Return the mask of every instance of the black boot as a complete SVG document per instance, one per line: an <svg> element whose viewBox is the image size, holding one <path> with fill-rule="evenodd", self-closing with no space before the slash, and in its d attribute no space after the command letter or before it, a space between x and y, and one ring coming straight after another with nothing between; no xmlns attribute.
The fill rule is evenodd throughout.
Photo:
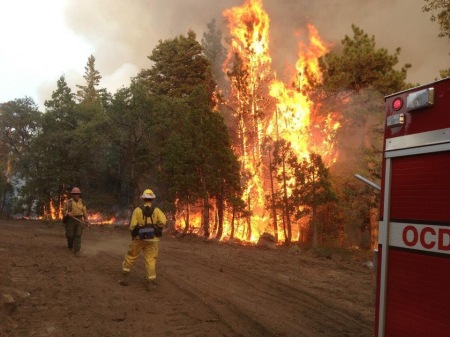
<svg viewBox="0 0 450 337"><path fill-rule="evenodd" d="M129 284L129 272L122 272L122 276L119 282L122 286L128 286Z"/></svg>

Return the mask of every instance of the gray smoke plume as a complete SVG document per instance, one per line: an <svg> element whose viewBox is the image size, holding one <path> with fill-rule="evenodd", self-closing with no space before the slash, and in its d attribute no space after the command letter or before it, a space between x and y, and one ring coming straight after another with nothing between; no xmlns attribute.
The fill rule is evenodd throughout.
<svg viewBox="0 0 450 337"><path fill-rule="evenodd" d="M263 0L263 6L270 16L271 52L275 68L281 77L287 64L293 64L297 58L297 45L299 40L307 41L306 23L311 23L316 26L322 38L332 46L340 46L340 40L346 35L352 35L351 24L354 23L370 35L374 35L378 47L386 48L392 54L398 46L402 48L399 67L406 63L412 63L407 80L413 83L429 83L439 76L439 70L449 67L449 43L447 39L437 37L439 30L438 24L429 20L429 13L423 13L421 9L425 2L421 0L314 0ZM151 63L147 57L160 40L172 38L180 34L185 34L190 29L194 30L200 40L208 22L215 18L225 36L228 32L222 13L225 9L243 4L243 0L135 0L131 1L115 0L69 0L66 12L66 21L73 30L94 46L97 68L103 76L102 86L113 89L129 84L129 78L136 75L140 69L150 67Z"/></svg>

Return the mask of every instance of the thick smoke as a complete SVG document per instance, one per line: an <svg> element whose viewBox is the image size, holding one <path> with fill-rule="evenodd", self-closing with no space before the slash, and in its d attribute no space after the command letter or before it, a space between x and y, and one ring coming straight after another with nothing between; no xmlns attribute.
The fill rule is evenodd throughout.
<svg viewBox="0 0 450 337"><path fill-rule="evenodd" d="M423 0L343 0L339 1L329 0L263 0L263 4L271 19L271 52L276 70L281 77L287 64L293 64L297 57L297 45L299 40L306 42L306 23L313 23L324 40L335 46L339 46L342 38L346 35L351 35L352 22L366 31L370 35L374 35L378 47L387 48L391 54L398 47L402 48L399 67L406 63L412 63L413 68L409 70L408 81L422 84L433 81L439 74L439 70L449 67L448 51L449 45L446 39L438 38L439 28L436 23L430 22L428 13L423 13L421 9L424 4ZM135 76L140 69L151 67L151 62L147 58L160 39L168 39L192 29L196 32L200 40L208 22L215 18L222 28L223 34L227 31L222 14L223 10L242 4L244 0L138 0L134 1L112 0L69 0L66 12L66 21L73 30L94 46L97 67L103 77L102 85L113 91L120 86L128 85L130 77Z"/></svg>

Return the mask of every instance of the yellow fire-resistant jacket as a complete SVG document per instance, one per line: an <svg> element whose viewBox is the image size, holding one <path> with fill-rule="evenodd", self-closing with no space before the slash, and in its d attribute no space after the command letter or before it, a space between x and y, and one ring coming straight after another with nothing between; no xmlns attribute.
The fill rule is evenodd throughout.
<svg viewBox="0 0 450 337"><path fill-rule="evenodd" d="M137 225L142 226L146 225L145 224L142 209L138 206L133 212L132 217L130 223L129 230L132 231ZM166 217L162 211L158 208L156 206L151 217L152 221L151 222L149 218L147 221L147 224L152 223L158 226L159 227L164 227L166 224ZM146 239L149 241L159 241L159 238L156 237L152 239ZM144 206L151 206L151 202L146 202L145 201Z"/></svg>
<svg viewBox="0 0 450 337"><path fill-rule="evenodd" d="M88 219L87 210L85 205L81 198L76 202L74 199L71 198L67 200L66 201L63 206L63 212L64 216L71 208L71 211L70 211L73 216L83 216L84 220L87 221Z"/></svg>

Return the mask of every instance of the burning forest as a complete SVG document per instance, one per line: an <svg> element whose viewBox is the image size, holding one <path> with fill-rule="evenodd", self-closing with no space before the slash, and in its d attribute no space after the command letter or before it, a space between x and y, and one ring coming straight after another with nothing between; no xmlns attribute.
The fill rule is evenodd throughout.
<svg viewBox="0 0 450 337"><path fill-rule="evenodd" d="M112 94L99 87L102 78L91 55L85 68L84 84L77 85L77 91L73 93L64 76L60 77L51 98L45 102L45 114L28 97L1 104L1 152L6 159L1 213L60 221L63 202L68 187L79 186L83 189L92 222L101 225L126 225L132 209L140 204L139 196L144 189L150 187L156 192L158 205L167 213L176 230L183 235L190 233L218 240L254 244L263 236L279 244L294 242L318 244L326 234L336 242L349 234L345 226L357 232L356 238L374 223L377 196L345 178L336 185L336 169L344 160L354 165L357 150L359 161L355 167L369 172L376 181L380 160L370 134L381 110L382 94L404 88L408 64L398 71L392 68L398 61L398 52L390 56L385 49L376 49L375 40L357 26L352 26L354 37L345 37L341 54L336 53L332 43L325 41L312 23L299 27L292 27L292 38L298 40L287 51L295 61L280 70L280 61L272 56L279 46L271 40L271 29L283 23L272 21L261 0L246 0L240 5L226 9L221 13L222 31L208 24L212 37L205 34L201 44L194 31L160 42L147 57L153 63L132 78L132 83ZM343 152L343 133L356 146ZM356 173L347 167L347 177ZM362 45L367 54L359 55ZM213 53L208 52L208 43L212 45ZM349 131L349 123L356 127Z"/></svg>
<svg viewBox="0 0 450 337"><path fill-rule="evenodd" d="M338 157L334 136L340 126L339 113L322 113L319 106L308 95L311 80L320 81L321 77L318 61L328 50L315 27L308 24L308 44L298 43L298 58L287 84L279 79L273 68L270 52L270 19L261 0L247 0L243 5L225 10L223 15L228 25L230 42L227 55L221 69L227 80L227 88L217 88L224 93L217 109L225 113L231 111L232 116L230 129L233 151L238 158L241 167L240 174L244 206L239 215L230 207L224 212L221 231L217 229L217 207L212 207L213 201L208 199L208 213L195 211L200 208L194 204L179 206L179 213L175 217L181 219L176 225L182 232L193 231L201 234L210 233L220 240L237 239L243 242L255 243L263 233L269 233L278 242L306 240L310 224L309 205L303 204L293 195L297 180L295 162L311 166L313 171L303 176L303 184L314 183L323 177L313 177L318 169L311 160L312 153L322 161L325 167L332 165ZM46 217L55 220L62 218L61 209L52 202L43 210ZM111 224L117 221L115 217L107 218L99 212L89 214L93 222L100 224Z"/></svg>

